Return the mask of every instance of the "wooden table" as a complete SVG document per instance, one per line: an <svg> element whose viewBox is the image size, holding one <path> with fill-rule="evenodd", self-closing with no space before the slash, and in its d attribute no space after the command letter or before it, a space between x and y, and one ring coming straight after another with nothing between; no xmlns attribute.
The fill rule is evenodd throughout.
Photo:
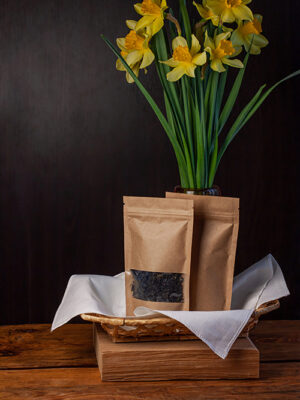
<svg viewBox="0 0 300 400"><path fill-rule="evenodd" d="M28 325L6 326L0 327L0 399L6 400L15 399L35 399L106 400L110 399L119 400L126 400L133 399L144 400L215 399L253 399L257 400L268 399L300 399L300 321L262 321L252 334L252 339L261 352L261 378L257 380L190 381L148 382L132 383L101 382L92 344L92 325L72 324L64 326L53 333L48 332L50 325Z"/></svg>

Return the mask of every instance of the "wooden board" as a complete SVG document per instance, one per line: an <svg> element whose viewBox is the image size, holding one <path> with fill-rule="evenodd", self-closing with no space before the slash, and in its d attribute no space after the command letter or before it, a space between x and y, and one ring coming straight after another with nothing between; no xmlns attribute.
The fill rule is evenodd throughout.
<svg viewBox="0 0 300 400"><path fill-rule="evenodd" d="M219 357L205 344L201 341L163 342L113 343L99 325L94 324L94 339L95 349L102 381L146 381L187 379L191 380L202 379L234 379L255 378L259 377L259 352L249 338L239 338L233 346L225 361Z"/></svg>

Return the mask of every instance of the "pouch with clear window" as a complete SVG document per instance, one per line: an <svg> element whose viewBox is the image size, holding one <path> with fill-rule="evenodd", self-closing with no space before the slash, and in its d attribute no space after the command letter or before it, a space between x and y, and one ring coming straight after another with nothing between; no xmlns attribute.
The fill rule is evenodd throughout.
<svg viewBox="0 0 300 400"><path fill-rule="evenodd" d="M191 252L193 228L193 200L187 200L144 197L130 197L124 196L124 238L125 260L126 308L128 316L132 316L136 307L143 306L158 310L189 310L189 295Z"/></svg>

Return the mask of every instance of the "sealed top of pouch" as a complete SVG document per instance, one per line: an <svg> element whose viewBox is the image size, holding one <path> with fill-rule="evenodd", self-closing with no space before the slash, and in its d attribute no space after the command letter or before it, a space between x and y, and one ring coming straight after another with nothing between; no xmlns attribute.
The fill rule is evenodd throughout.
<svg viewBox="0 0 300 400"><path fill-rule="evenodd" d="M128 196L123 196L124 211L132 213L136 211L139 213L145 212L147 213L151 212L160 213L166 212L167 214L176 213L176 214L193 215L193 202L189 199L173 199L170 201L165 198L148 197Z"/></svg>
<svg viewBox="0 0 300 400"><path fill-rule="evenodd" d="M170 192L166 192L166 197L170 199L172 198L183 199L187 199L198 200L194 202L194 207L195 213L215 214L220 215L220 214L229 215L239 215L239 203L240 199L238 198L219 196L214 196L196 195L180 193Z"/></svg>
<svg viewBox="0 0 300 400"><path fill-rule="evenodd" d="M189 310L189 288L192 238L193 228L193 201L189 200L143 197L124 197L124 230L126 301L127 315L133 315L136 307L143 306L158 310Z"/></svg>

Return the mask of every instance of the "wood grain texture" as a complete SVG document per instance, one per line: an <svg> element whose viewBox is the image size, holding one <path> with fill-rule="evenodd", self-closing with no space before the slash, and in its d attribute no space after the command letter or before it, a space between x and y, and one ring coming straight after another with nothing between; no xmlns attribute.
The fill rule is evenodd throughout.
<svg viewBox="0 0 300 400"><path fill-rule="evenodd" d="M70 367L97 366L92 339L92 324L69 324L62 327L50 334L50 324L32 324L34 325L0 326L0 369L62 367ZM300 361L300 321L260 321L258 325L253 332L251 338L260 351L260 356L262 361L280 361L289 360Z"/></svg>
<svg viewBox="0 0 300 400"><path fill-rule="evenodd" d="M92 348L91 325L77 325L71 324L61 328L52 334L48 333L50 325L0 326L0 400L46 399L57 400L194 400L202 399L227 400L251 400L255 398L261 400L273 399L280 400L299 399L300 393L300 362L292 362L292 345L296 353L299 341L300 321L284 321L285 329L276 321L269 322L261 321L255 332L255 341L261 345L261 352L263 353L264 343L268 343L268 337L276 338L273 342L273 354L270 356L270 346L265 356L265 360L269 355L275 362L262 362L260 379L254 380L234 380L142 382L101 382L99 371L94 357L91 353ZM283 354L282 348L288 347L288 356ZM278 362L281 356L286 362ZM94 363L95 367L86 366Z"/></svg>
<svg viewBox="0 0 300 400"><path fill-rule="evenodd" d="M206 344L201 341L144 342L132 343L113 343L110 338L103 330L100 325L94 324L94 341L97 358L102 381L155 381L178 380L219 379L246 379L259 377L259 352L248 338L239 338L232 347L225 361L212 352Z"/></svg>
<svg viewBox="0 0 300 400"><path fill-rule="evenodd" d="M284 320L282 321L261 321L251 333L251 338L260 352L261 361L266 361L289 360L300 361L300 321L290 321Z"/></svg>
<svg viewBox="0 0 300 400"><path fill-rule="evenodd" d="M49 324L43 325L25 325L0 327L0 369L37 368L56 367L97 366L93 344L92 325L72 324L66 325L51 333Z"/></svg>
<svg viewBox="0 0 300 400"><path fill-rule="evenodd" d="M125 19L136 19L131 0L3 0L0 4L0 225L0 324L48 322L52 319L62 297L69 277L78 273L113 274L123 271L122 195L162 196L179 182L175 157L167 138L155 116L135 85L127 85L123 73L115 70L115 57L99 37L102 32L111 40L126 35ZM300 79L294 79L278 88L233 142L223 159L216 180L226 196L241 197L240 227L237 253L236 272L241 271L271 252L282 266L291 294L271 318L300 318L299 299L300 293L299 238L300 171L298 113ZM236 114L263 83L271 84L299 67L298 41L300 1L285 0L284 7L270 7L270 0L256 0L251 3L252 9L264 15L263 32L270 41L260 56L251 57L236 108ZM150 66L148 75L140 77L158 102L162 105L162 92L155 74L155 66ZM176 9L177 0L170 0L168 4Z"/></svg>
<svg viewBox="0 0 300 400"><path fill-rule="evenodd" d="M101 382L98 368L79 368L0 371L0 399L6 400L29 399L73 400L77 399L84 400L198 400L206 399L223 400L229 399L233 400L274 399L282 400L299 399L300 387L300 363L264 363L261 368L261 378L257 380L251 380L233 381L229 380L219 381L189 381L155 382Z"/></svg>

